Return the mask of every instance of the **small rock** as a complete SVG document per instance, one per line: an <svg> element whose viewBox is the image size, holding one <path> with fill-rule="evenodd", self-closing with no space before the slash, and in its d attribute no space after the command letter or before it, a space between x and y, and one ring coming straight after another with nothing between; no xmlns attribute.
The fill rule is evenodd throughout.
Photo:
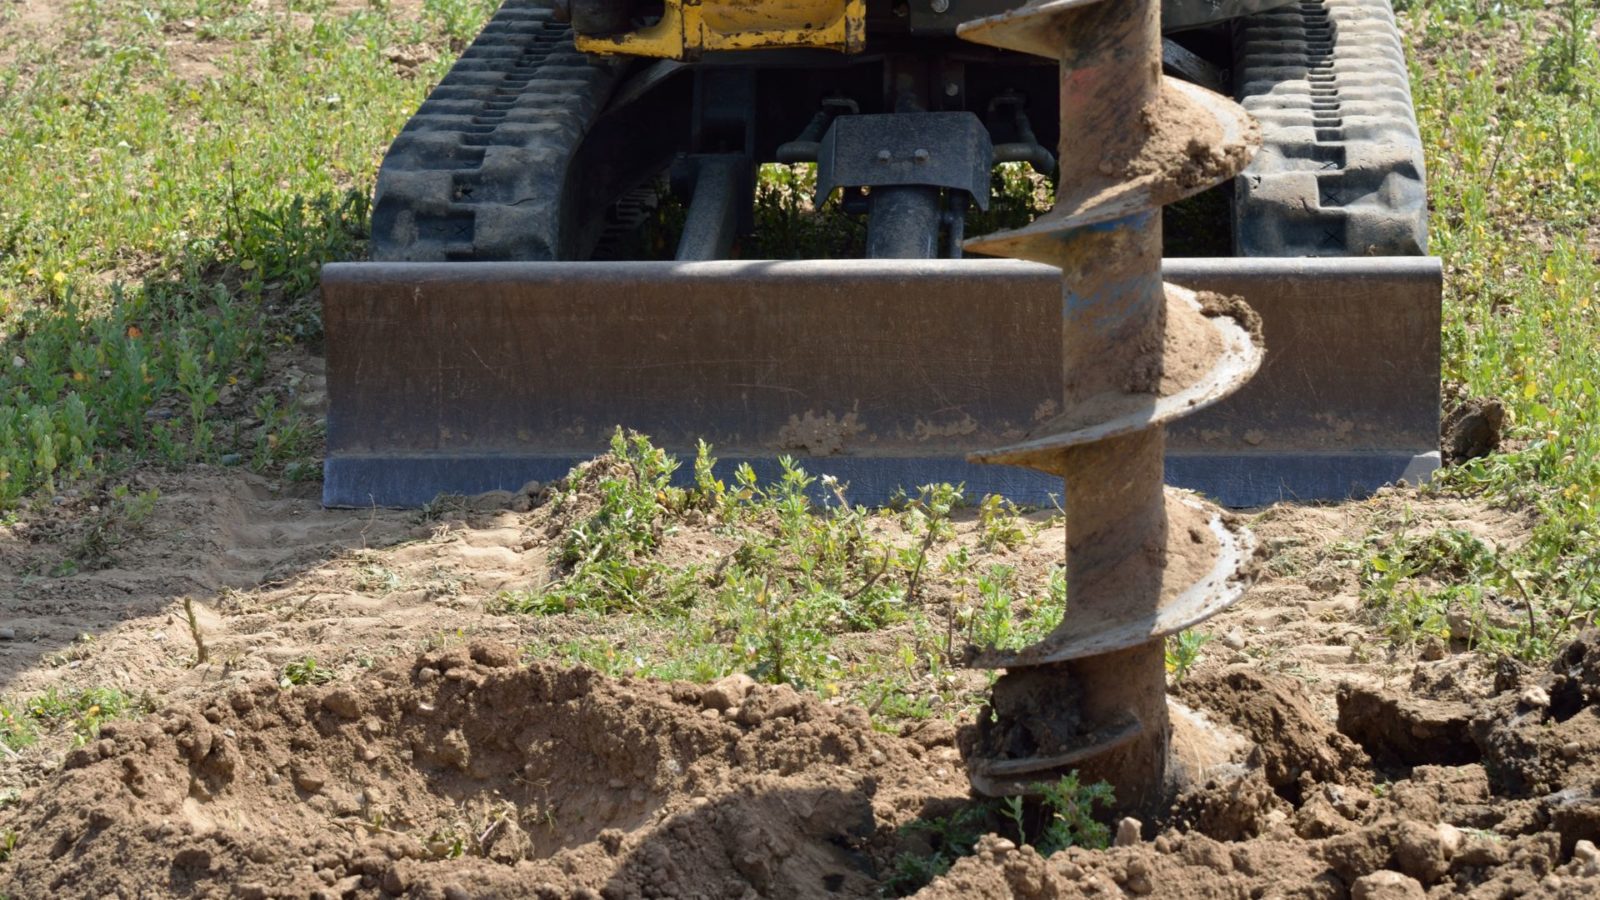
<svg viewBox="0 0 1600 900"><path fill-rule="evenodd" d="M1461 847L1463 839L1463 834L1457 827L1449 823L1441 823L1437 825L1436 830L1439 841L1439 848L1447 860L1454 857Z"/></svg>
<svg viewBox="0 0 1600 900"><path fill-rule="evenodd" d="M1222 644L1229 649L1234 650L1243 650L1246 645L1246 636L1241 628L1235 627L1224 634L1221 639Z"/></svg>
<svg viewBox="0 0 1600 900"><path fill-rule="evenodd" d="M1581 754L1582 748L1581 744L1576 741L1569 741L1562 746L1561 750L1562 756L1569 760L1575 759Z"/></svg>
<svg viewBox="0 0 1600 900"><path fill-rule="evenodd" d="M353 690L347 687L341 687L330 692L322 698L321 704L324 709L342 718L352 720L358 718L361 713L361 707L359 695Z"/></svg>
<svg viewBox="0 0 1600 900"><path fill-rule="evenodd" d="M295 775L294 780L296 787L308 793L316 793L325 785L325 778L317 773L309 771L303 771Z"/></svg>
<svg viewBox="0 0 1600 900"><path fill-rule="evenodd" d="M1548 692L1542 687L1535 685L1525 690L1518 698L1519 703L1525 706L1537 709L1547 708L1551 702Z"/></svg>
<svg viewBox="0 0 1600 900"><path fill-rule="evenodd" d="M740 704L754 687L756 683L752 677L742 673L738 673L722 678L705 688L701 697L701 703L704 708L716 710L727 710Z"/></svg>
<svg viewBox="0 0 1600 900"><path fill-rule="evenodd" d="M268 896L267 888L264 884L256 882L248 882L235 885L234 895L241 900L265 900Z"/></svg>
<svg viewBox="0 0 1600 900"><path fill-rule="evenodd" d="M1600 858L1600 851L1592 841L1585 839L1576 841L1573 852L1573 858L1585 862L1593 861Z"/></svg>
<svg viewBox="0 0 1600 900"><path fill-rule="evenodd" d="M482 640L473 642L469 647L469 652L472 660L486 667L493 668L511 668L516 666L518 661L518 651L513 647L502 642Z"/></svg>
<svg viewBox="0 0 1600 900"><path fill-rule="evenodd" d="M16 637L16 630L12 627L6 626L4 627L0 627L0 641L13 641Z"/></svg>
<svg viewBox="0 0 1600 900"><path fill-rule="evenodd" d="M1441 441L1444 464L1456 465L1471 459L1486 456L1499 449L1506 420L1506 410L1503 403L1496 399L1466 399L1448 412L1441 423Z"/></svg>
<svg viewBox="0 0 1600 900"><path fill-rule="evenodd" d="M1114 846L1121 847L1137 846L1141 841L1142 822L1132 817L1125 817L1118 822Z"/></svg>
<svg viewBox="0 0 1600 900"><path fill-rule="evenodd" d="M1446 648L1443 642L1436 637L1430 637L1421 649L1420 657L1425 661L1438 661L1444 659L1447 654Z"/></svg>
<svg viewBox="0 0 1600 900"><path fill-rule="evenodd" d="M1600 876L1600 851L1592 841L1585 839L1576 842L1573 852L1573 861L1582 863L1584 876L1589 877Z"/></svg>
<svg viewBox="0 0 1600 900"><path fill-rule="evenodd" d="M492 490L467 498L466 504L473 512L493 512L510 508L515 498L511 492L503 490Z"/></svg>
<svg viewBox="0 0 1600 900"><path fill-rule="evenodd" d="M997 854L1009 853L1016 849L1015 843L1008 839L1004 838L997 838L990 842L988 846Z"/></svg>
<svg viewBox="0 0 1600 900"><path fill-rule="evenodd" d="M1446 618L1450 639L1457 641L1470 641L1477 632L1472 619L1468 613L1455 609L1447 611Z"/></svg>
<svg viewBox="0 0 1600 900"><path fill-rule="evenodd" d="M1421 883L1410 877L1391 870L1379 870L1356 879L1351 888L1351 900L1422 900L1426 895Z"/></svg>

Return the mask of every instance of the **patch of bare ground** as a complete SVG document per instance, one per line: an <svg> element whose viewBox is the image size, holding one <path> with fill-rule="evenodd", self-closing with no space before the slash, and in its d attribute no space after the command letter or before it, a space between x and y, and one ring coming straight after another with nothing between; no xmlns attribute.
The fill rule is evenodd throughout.
<svg viewBox="0 0 1600 900"><path fill-rule="evenodd" d="M38 572L60 558L60 544L0 534L4 616L18 638L0 645L7 694L111 685L150 696L165 711L120 724L78 750L62 735L0 761L0 786L23 796L0 812L0 826L23 837L0 882L13 896L118 892L179 884L199 895L237 885L252 896L568 896L581 889L627 898L709 872L720 896L872 896L902 846L900 824L961 799L965 779L946 723L900 739L874 732L861 709L734 681L715 689L604 678L543 663L521 668L512 647L585 633L625 648L662 639L626 616L488 616L484 605L502 589L540 584L566 518L526 493L491 495L431 513L321 510L308 489L229 471L141 475L163 494L144 530L115 548L113 565L54 579ZM1185 702L1243 735L1250 747L1241 777L1196 784L1135 846L1043 858L993 837L929 890L929 896L1074 896L1112 893L1225 897L1278 888L1283 896L1383 896L1378 889L1439 892L1574 891L1591 888L1583 841L1600 839L1588 768L1600 747L1598 665L1589 650L1569 651L1563 673L1506 672L1468 651L1424 661L1417 648L1390 648L1359 609L1354 558L1334 550L1376 529L1462 527L1495 544L1515 544L1533 525L1527 514L1394 489L1362 504L1273 508L1253 517L1265 554L1258 586L1208 628L1218 636L1178 693ZM682 521L658 550L663 563L714 565L733 545L708 522ZM993 555L1039 585L1061 558L1062 534L1041 515L1025 544ZM311 656L341 675L330 687L279 689L284 665ZM858 660L891 653L912 636L889 629L839 651ZM210 657L200 664L180 604L193 596ZM933 578L925 603L948 603L955 589ZM1441 739L1469 746L1463 757L1438 756ZM976 541L977 521L959 520L957 542Z"/></svg>

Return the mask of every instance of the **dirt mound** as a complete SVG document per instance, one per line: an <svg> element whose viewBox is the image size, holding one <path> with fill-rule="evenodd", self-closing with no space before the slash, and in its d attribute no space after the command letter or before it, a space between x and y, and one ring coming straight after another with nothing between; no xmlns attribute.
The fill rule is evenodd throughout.
<svg viewBox="0 0 1600 900"><path fill-rule="evenodd" d="M1370 783L1369 762L1361 748L1318 716L1301 684L1291 679L1271 676L1243 666L1234 666L1220 672L1194 677L1178 686L1177 696L1232 725L1253 743L1251 766L1259 769L1272 788L1290 802L1299 802L1312 786L1322 783L1350 784L1364 787Z"/></svg>
<svg viewBox="0 0 1600 900"><path fill-rule="evenodd" d="M1600 843L1600 631L1590 630L1575 640L1552 662L1549 674L1533 685L1498 697L1491 709L1482 712L1471 721L1471 736L1482 752L1484 765L1495 791L1509 797L1536 799L1538 816L1547 819L1560 836L1564 850L1570 851L1580 839Z"/></svg>
<svg viewBox="0 0 1600 900"><path fill-rule="evenodd" d="M383 897L880 896L920 825L970 805L949 722L929 722L898 737L873 731L865 713L734 676L708 686L609 679L586 669L521 665L506 645L478 642L425 655L342 684L285 690L266 682L104 730L99 740L72 753L60 775L22 798L16 849L0 875L0 893L17 897L135 895ZM1392 782L1375 781L1369 757L1319 715L1297 680L1237 667L1191 677L1178 690L1185 703L1212 722L1227 723L1254 746L1248 766L1191 789L1150 829L1122 828L1118 846L1100 852L1074 847L1047 858L1005 836L990 835L917 895L929 898L1141 896L1208 898L1252 897L1595 896L1600 890L1595 748L1600 746L1600 632L1569 646L1545 677L1475 700L1471 728L1482 762L1410 766Z"/></svg>
<svg viewBox="0 0 1600 900"><path fill-rule="evenodd" d="M585 669L519 668L509 647L482 642L426 655L347 684L285 691L270 683L234 691L201 707L168 710L145 721L106 726L99 741L73 752L59 778L32 793L2 892L19 897L178 894L268 896L742 896L877 895L873 861L887 852L881 843L928 802L962 797L966 787L959 765L942 764L920 742L875 733L861 710L829 707L784 687L762 687L737 677L708 687L611 680Z"/></svg>
<svg viewBox="0 0 1600 900"><path fill-rule="evenodd" d="M1495 399L1466 399L1450 410L1441 424L1441 445L1446 465L1455 465L1496 452L1500 447L1507 414L1503 403Z"/></svg>
<svg viewBox="0 0 1600 900"><path fill-rule="evenodd" d="M1600 633L1589 633L1567 648L1540 683L1487 700L1454 679L1413 678L1440 696L1406 696L1346 688L1341 694L1343 724L1390 753L1432 755L1443 745L1431 703L1445 705L1451 727L1462 728L1458 707L1473 709L1471 756L1481 753L1483 762L1428 766L1409 756L1402 778L1375 784L1371 762L1356 743L1318 716L1298 682L1239 667L1192 679L1177 690L1184 702L1230 724L1254 744L1249 769L1196 786L1182 796L1153 841L1094 851L1074 848L1047 858L994 835L916 896L923 898L1063 898L1131 895L1182 898L1306 897L1374 899L1449 895L1488 898L1512 896L1589 897L1600 895L1600 814L1600 757ZM1385 730L1371 722L1373 716L1393 717ZM1414 728L1410 744L1391 733Z"/></svg>

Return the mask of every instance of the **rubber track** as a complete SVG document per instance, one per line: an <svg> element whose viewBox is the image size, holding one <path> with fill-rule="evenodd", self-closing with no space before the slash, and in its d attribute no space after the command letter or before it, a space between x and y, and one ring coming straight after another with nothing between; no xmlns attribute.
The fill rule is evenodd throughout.
<svg viewBox="0 0 1600 900"><path fill-rule="evenodd" d="M575 49L569 27L552 21L546 0L507 0L393 141L380 169L374 198L372 256L379 261L546 260L560 256L563 201L570 163L586 131L604 105L617 79L617 65L589 58Z"/></svg>
<svg viewBox="0 0 1600 900"><path fill-rule="evenodd" d="M1241 256L1316 256L1425 255L1427 216L1423 153L1411 98L1404 54L1390 0L1298 0L1296 4L1242 19L1235 25L1235 87L1240 103L1261 122L1264 147L1236 183L1236 249Z"/></svg>

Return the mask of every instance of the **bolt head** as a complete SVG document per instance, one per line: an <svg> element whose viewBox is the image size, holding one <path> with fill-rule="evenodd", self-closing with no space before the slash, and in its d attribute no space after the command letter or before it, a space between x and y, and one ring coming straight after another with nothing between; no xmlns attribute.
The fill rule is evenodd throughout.
<svg viewBox="0 0 1600 900"><path fill-rule="evenodd" d="M952 81L945 84L945 92L946 96L953 97L957 96L960 92L960 85Z"/></svg>
<svg viewBox="0 0 1600 900"><path fill-rule="evenodd" d="M877 160L881 162L889 162L892 158L892 154L890 150L886 149L880 149L876 155Z"/></svg>
<svg viewBox="0 0 1600 900"><path fill-rule="evenodd" d="M924 163L928 161L930 157L930 154L928 150L919 148L914 151L913 158L917 163Z"/></svg>
<svg viewBox="0 0 1600 900"><path fill-rule="evenodd" d="M950 5L948 0L931 0L931 8L935 13L942 14L948 11Z"/></svg>

